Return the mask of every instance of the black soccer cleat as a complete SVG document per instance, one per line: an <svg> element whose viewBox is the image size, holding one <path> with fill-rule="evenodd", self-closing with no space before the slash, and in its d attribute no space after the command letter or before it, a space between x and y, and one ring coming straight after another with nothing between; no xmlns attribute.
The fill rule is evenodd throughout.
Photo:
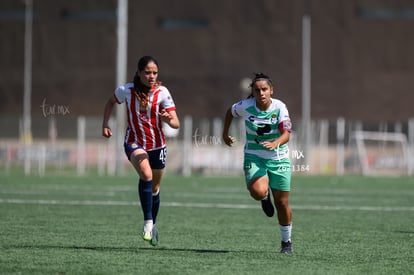
<svg viewBox="0 0 414 275"><path fill-rule="evenodd" d="M268 217L272 217L274 214L274 209L270 196L270 192L268 192L268 194L266 198L262 200L261 201L261 205L264 212Z"/></svg>
<svg viewBox="0 0 414 275"><path fill-rule="evenodd" d="M293 252L292 244L291 241L283 242L282 240L281 244L281 248L280 253L283 253L288 254Z"/></svg>

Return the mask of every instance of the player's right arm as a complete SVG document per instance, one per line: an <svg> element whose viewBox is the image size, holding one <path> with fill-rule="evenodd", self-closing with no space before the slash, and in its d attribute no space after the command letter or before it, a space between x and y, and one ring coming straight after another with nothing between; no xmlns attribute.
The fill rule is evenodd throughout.
<svg viewBox="0 0 414 275"><path fill-rule="evenodd" d="M117 103L117 102L114 95L112 95L107 101L104 108L103 122L102 127L102 134L103 136L108 138L112 136L112 133L110 128L108 124L109 119L113 109L114 104Z"/></svg>
<svg viewBox="0 0 414 275"><path fill-rule="evenodd" d="M234 117L242 117L244 114L245 105L250 103L247 102L246 104L246 100L242 100L237 103L233 104L227 111L225 116L223 130L223 135L222 135L224 143L229 146L232 146L233 142L234 144L236 140L233 136L229 136L229 132L230 126Z"/></svg>
<svg viewBox="0 0 414 275"><path fill-rule="evenodd" d="M224 122L223 131L222 137L225 144L229 146L233 146L231 145L235 142L235 138L231 136L229 136L229 131L231 123L233 119L231 108L229 108L226 113Z"/></svg>

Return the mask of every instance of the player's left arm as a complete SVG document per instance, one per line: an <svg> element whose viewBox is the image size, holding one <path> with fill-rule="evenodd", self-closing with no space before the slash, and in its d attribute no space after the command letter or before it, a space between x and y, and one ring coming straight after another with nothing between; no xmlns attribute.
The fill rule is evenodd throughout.
<svg viewBox="0 0 414 275"><path fill-rule="evenodd" d="M266 141L262 143L264 147L265 147L270 150L274 150L285 144L289 141L290 137L290 134L292 130L292 126L287 110L284 111L286 112L283 116L283 120L278 124L278 128L281 135L276 139L272 141Z"/></svg>
<svg viewBox="0 0 414 275"><path fill-rule="evenodd" d="M285 144L289 141L290 137L290 131L288 130L283 130L281 136L280 136L276 139L272 141L266 141L262 142L262 145L266 148L270 150L274 150L279 147Z"/></svg>
<svg viewBox="0 0 414 275"><path fill-rule="evenodd" d="M272 141L266 141L262 143L266 148L270 150L274 150L285 144L289 141L290 137L290 134L292 130L292 124L290 119L288 110L285 104L283 102L280 109L278 128L281 134L278 138Z"/></svg>
<svg viewBox="0 0 414 275"><path fill-rule="evenodd" d="M176 107L174 103L174 101L169 91L164 85L161 89L161 94L159 95L163 98L161 100L159 116L162 121L168 124L171 128L176 129L180 128L180 122L178 116L176 112Z"/></svg>
<svg viewBox="0 0 414 275"><path fill-rule="evenodd" d="M172 110L168 111L164 109L159 114L160 117L162 121L166 122L170 127L174 129L178 129L180 126L180 122L177 114L175 110Z"/></svg>

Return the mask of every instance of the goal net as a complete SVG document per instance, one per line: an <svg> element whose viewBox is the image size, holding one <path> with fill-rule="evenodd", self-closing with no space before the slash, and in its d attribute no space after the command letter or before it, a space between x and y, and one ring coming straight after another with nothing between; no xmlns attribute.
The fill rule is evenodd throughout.
<svg viewBox="0 0 414 275"><path fill-rule="evenodd" d="M367 131L355 131L351 139L355 144L357 152L358 163L359 169L363 175L411 175L411 170L409 148L407 141L407 137L402 133L375 132Z"/></svg>

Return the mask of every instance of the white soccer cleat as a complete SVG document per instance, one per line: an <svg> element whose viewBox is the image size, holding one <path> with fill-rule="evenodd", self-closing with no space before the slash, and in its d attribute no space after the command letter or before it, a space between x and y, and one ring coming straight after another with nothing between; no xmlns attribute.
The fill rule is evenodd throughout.
<svg viewBox="0 0 414 275"><path fill-rule="evenodd" d="M153 246L157 246L158 242L158 230L156 225L154 224L153 228L151 234L152 232L152 237L150 241L150 244Z"/></svg>

